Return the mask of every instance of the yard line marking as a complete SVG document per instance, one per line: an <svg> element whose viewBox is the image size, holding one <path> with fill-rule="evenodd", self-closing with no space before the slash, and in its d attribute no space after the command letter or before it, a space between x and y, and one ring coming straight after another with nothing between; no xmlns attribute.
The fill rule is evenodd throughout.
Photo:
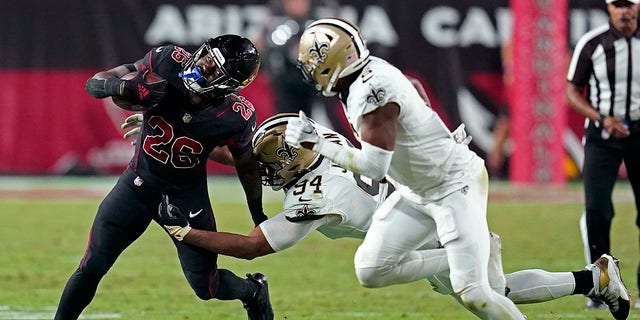
<svg viewBox="0 0 640 320"><path fill-rule="evenodd" d="M0 305L0 319L13 320L48 320L54 317L56 307L46 306L48 307L37 307L33 306L19 307L15 307L3 305ZM120 319L121 315L118 313L88 313L80 316L79 319Z"/></svg>

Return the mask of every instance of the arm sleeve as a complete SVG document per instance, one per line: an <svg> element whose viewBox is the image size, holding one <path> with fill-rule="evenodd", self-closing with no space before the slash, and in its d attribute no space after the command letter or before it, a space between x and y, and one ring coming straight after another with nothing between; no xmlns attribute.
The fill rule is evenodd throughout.
<svg viewBox="0 0 640 320"><path fill-rule="evenodd" d="M324 216L320 219L294 223L287 220L284 212L283 212L267 220L259 225L270 246L277 252L281 251L290 247L301 241L316 229L328 223L330 216Z"/></svg>
<svg viewBox="0 0 640 320"><path fill-rule="evenodd" d="M332 160L336 164L348 170L371 178L378 181L382 180L387 173L392 159L393 151L386 150L370 144L365 141L361 141L361 150L353 147L340 145L320 138L318 142L314 145L313 150Z"/></svg>

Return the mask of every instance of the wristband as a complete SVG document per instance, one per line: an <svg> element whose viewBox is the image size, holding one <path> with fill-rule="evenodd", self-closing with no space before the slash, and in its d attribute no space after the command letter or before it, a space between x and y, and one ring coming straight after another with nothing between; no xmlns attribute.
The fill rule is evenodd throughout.
<svg viewBox="0 0 640 320"><path fill-rule="evenodd" d="M91 78L87 80L86 85L86 91L92 96L96 98L104 98L110 96L121 96L123 87L124 81L116 77L111 77L107 79L99 79Z"/></svg>

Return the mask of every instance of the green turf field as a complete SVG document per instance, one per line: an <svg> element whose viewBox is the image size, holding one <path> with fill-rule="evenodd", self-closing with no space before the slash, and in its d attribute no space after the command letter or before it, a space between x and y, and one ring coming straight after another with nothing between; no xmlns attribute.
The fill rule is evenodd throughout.
<svg viewBox="0 0 640 320"><path fill-rule="evenodd" d="M0 199L0 319L51 319L64 284L84 252L89 228L100 198L83 198L81 191L77 197L60 196L48 200L47 192L58 194L66 188L77 189L99 195L107 192L114 178L86 179L46 179L15 179L0 178L0 193L12 191ZM272 302L277 319L297 320L302 319L471 319L475 318L448 297L432 292L426 281L377 289L362 288L354 275L352 261L358 242L354 240L330 240L316 233L296 247L278 254L247 261L223 257L219 261L219 267L230 269L240 275L260 271L269 277ZM247 319L239 301L200 301L192 293L182 274L171 242L159 226L152 224L146 233L123 254L103 280L92 304L85 311L83 319L134 319L138 320L187 319ZM528 201L492 201L488 209L491 228L502 236L505 273L525 268L541 268L553 271L575 270L585 266L577 221L582 210L581 201ZM616 202L617 213L612 241L615 255L620 258L623 275L634 300L637 295L635 273L638 260L638 232L635 226L635 210L630 200ZM212 180L213 204L220 230L246 233L253 227L243 202L241 189L234 178ZM520 306L530 319L611 319L607 311L583 311L585 298L573 296L551 302ZM279 194L266 192L266 208L267 213L277 213L280 207ZM19 195L34 188L38 191L29 200ZM632 309L630 319L640 319L640 312Z"/></svg>

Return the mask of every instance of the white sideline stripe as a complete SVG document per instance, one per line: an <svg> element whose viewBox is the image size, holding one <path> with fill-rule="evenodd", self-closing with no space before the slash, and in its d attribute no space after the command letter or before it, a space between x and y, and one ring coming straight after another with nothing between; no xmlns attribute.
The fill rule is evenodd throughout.
<svg viewBox="0 0 640 320"><path fill-rule="evenodd" d="M12 310L11 306L2 305L0 308L0 319L23 320L48 320L53 318L55 314L55 307L38 307L34 306L16 307L12 307L18 310ZM121 315L118 313L88 313L80 316L79 319L120 319Z"/></svg>

